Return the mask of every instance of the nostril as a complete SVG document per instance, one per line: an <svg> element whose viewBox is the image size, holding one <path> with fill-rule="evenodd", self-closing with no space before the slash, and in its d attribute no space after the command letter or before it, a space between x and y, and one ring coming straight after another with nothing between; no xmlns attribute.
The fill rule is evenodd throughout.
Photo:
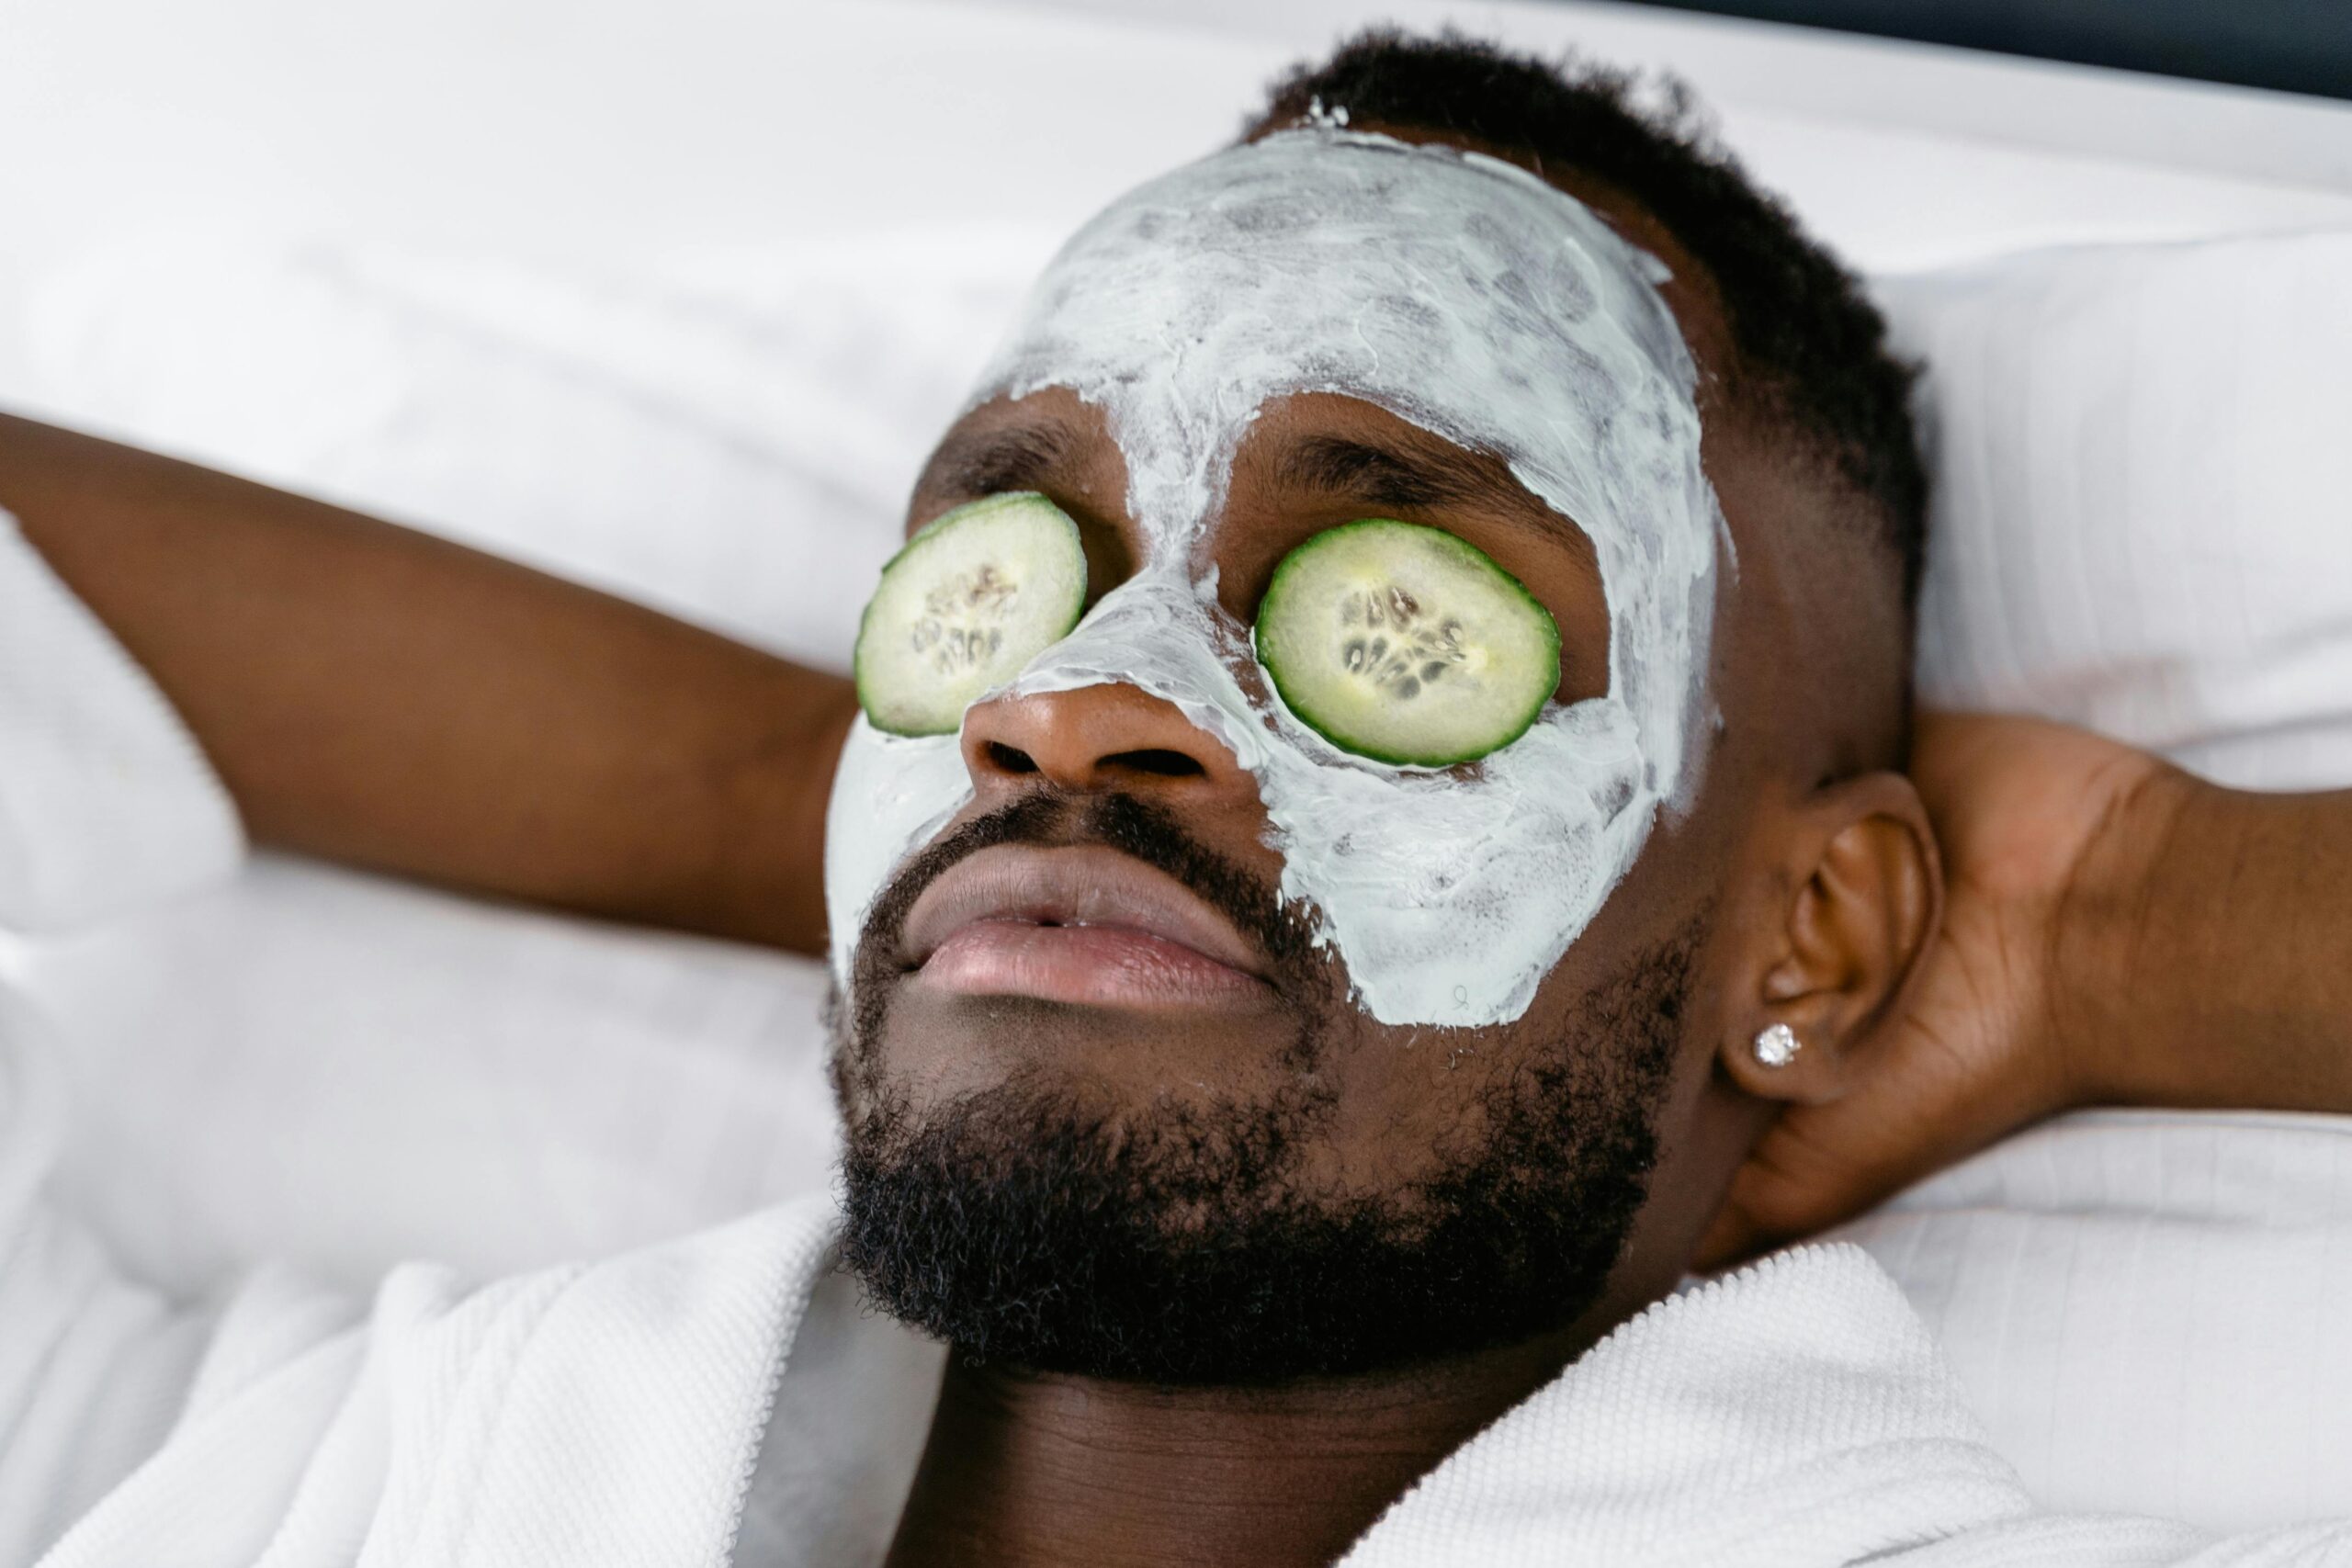
<svg viewBox="0 0 2352 1568"><path fill-rule="evenodd" d="M1136 772L1167 777L1200 776L1206 772L1199 761L1182 751L1164 749L1146 749L1117 753L1103 759L1103 766L1125 768Z"/></svg>
<svg viewBox="0 0 2352 1568"><path fill-rule="evenodd" d="M989 742L986 747L987 757L992 766L1006 773L1014 774L1033 773L1038 771L1038 765L1029 754L1017 749L996 742Z"/></svg>

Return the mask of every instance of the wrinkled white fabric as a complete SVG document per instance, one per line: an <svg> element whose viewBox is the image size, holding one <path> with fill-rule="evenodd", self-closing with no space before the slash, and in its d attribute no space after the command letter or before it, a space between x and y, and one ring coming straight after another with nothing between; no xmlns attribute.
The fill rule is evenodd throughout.
<svg viewBox="0 0 2352 1568"><path fill-rule="evenodd" d="M2019 1134L1921 1183L1838 1233L1869 1250L1897 1281L1936 1339L1996 1446L2050 1506L2160 1514L2222 1532L2352 1515L2352 1354L2345 1350L2344 1323L2352 1296L2352 1118L2275 1113L2101 1110L2064 1116Z"/></svg>
<svg viewBox="0 0 2352 1568"><path fill-rule="evenodd" d="M386 1282L368 1324L210 1393L160 1453L84 1520L46 1561L53 1568L233 1564L662 1564L871 1568L886 1551L922 1427L898 1411L895 1455L864 1437L863 1373L899 1395L938 1366L843 1303L830 1210L812 1201L605 1265L525 1276L466 1296L436 1269L404 1269ZM1857 1247L1802 1247L1649 1309L1464 1448L1396 1503L1344 1559L1344 1568L1491 1568L1595 1562L1617 1568L1890 1562L1908 1568L2202 1564L2209 1568L2352 1562L2352 1526L2310 1527L2218 1541L2177 1523L2040 1512L1981 1434L1924 1329L1890 1280ZM826 1364L803 1371L798 1334L830 1311ZM796 1380L829 1380L834 1404L796 1393Z"/></svg>
<svg viewBox="0 0 2352 1568"><path fill-rule="evenodd" d="M192 739L157 689L0 513L0 931L54 931L181 894L227 874L243 847L234 811ZM0 985L0 1563L22 1563L162 1438L191 1375L205 1336L202 1322L117 1270L97 1239L46 1201L47 1179L68 1125L64 1090L37 1012Z"/></svg>
<svg viewBox="0 0 2352 1568"><path fill-rule="evenodd" d="M607 1263L521 1276L469 1293L444 1270L411 1265L387 1278L366 1321L300 1353L214 1384L185 1413L164 1447L67 1534L46 1564L308 1564L696 1565L725 1563L763 1432L773 1377L822 1269L831 1229L821 1199Z"/></svg>
<svg viewBox="0 0 2352 1568"><path fill-rule="evenodd" d="M243 853L236 811L193 739L154 684L46 566L5 512L0 512L0 929L39 932L81 923L215 881L235 867Z"/></svg>
<svg viewBox="0 0 2352 1568"><path fill-rule="evenodd" d="M2045 715L2159 751L2188 769L2239 787L2270 790L2340 789L2352 784L2352 528L2345 525L2352 478L2345 363L2352 349L2352 233L2330 232L2165 245L2086 247L2029 254L1877 283L1897 349L1932 367L1920 390L1934 486L1919 637L1918 691L1929 705Z"/></svg>
<svg viewBox="0 0 2352 1568"><path fill-rule="evenodd" d="M1520 1568L1589 1562L1620 1568L1800 1568L1866 1562L1917 1568L2008 1564L2064 1568L2119 1565L2352 1562L2352 1523L2283 1530L2220 1540L2174 1521L2043 1511L1986 1440L1930 1337L1893 1281L1860 1248L1841 1244L1798 1247L1657 1304L1613 1333L1557 1379L1453 1455L1396 1504L1343 1561L1342 1568Z"/></svg>

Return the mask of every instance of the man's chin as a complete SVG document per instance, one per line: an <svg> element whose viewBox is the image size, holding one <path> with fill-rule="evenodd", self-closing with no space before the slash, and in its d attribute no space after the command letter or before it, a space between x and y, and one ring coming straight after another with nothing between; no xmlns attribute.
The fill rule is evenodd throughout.
<svg viewBox="0 0 2352 1568"><path fill-rule="evenodd" d="M1526 1337L1570 1322L1598 1297L1641 1201L1650 1152L1645 1123L1546 1190L1527 1186L1543 1173L1466 1168L1389 1200L1316 1200L1292 1182L1329 1114L1329 1104L1305 1092L1252 1104L1155 1105L1148 1118L1105 1114L1030 1077L917 1114L888 1091L850 1127L843 1255L878 1307L977 1359L1041 1371L1164 1383L1242 1384L1352 1373L1433 1359Z"/></svg>
<svg viewBox="0 0 2352 1568"><path fill-rule="evenodd" d="M852 1005L837 1011L834 1072L846 1123L844 1258L881 1309L977 1358L1050 1371L1171 1383L1248 1383L1351 1373L1462 1355L1569 1325L1600 1298L1645 1199L1702 923L1698 919L1587 995L1572 1015L1485 1042L1518 1067L1459 1096L1452 1153L1392 1130L1367 1134L1365 1090L1345 1108L1325 1057L1353 1049L1336 978L1270 918L1257 933L1284 987L1261 986L1242 1015L1205 1008L1109 1008L1033 995L978 994L913 982L895 960L904 904L965 845L949 844L904 874L871 917L853 967ZM1377 1173L1378 1189L1349 1185L1349 1170Z"/></svg>

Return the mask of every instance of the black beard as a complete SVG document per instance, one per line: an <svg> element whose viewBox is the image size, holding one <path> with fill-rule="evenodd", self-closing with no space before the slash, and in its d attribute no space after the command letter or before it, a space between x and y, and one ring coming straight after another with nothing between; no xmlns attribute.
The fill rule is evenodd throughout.
<svg viewBox="0 0 2352 1568"><path fill-rule="evenodd" d="M1668 1089L1703 922L1697 919L1586 998L1565 1037L1533 1040L1514 1028L1488 1032L1479 1047L1524 1056L1527 1065L1483 1098L1480 1139L1426 1179L1374 1199L1305 1192L1295 1178L1331 1110L1327 1090L1298 1089L1271 1099L1103 1116L1032 1073L917 1117L876 1068L879 992L907 907L946 867L984 844L1032 839L1069 807L1023 803L920 856L878 901L859 951L856 998L833 1067L848 1123L843 1259L879 1308L978 1359L1048 1371L1168 1383L1237 1384L1351 1373L1458 1355L1566 1326L1597 1302L1645 1199L1657 1152L1654 1115ZM1157 809L1114 796L1086 810L1087 832L1176 875L1271 948L1279 972L1314 968L1302 929L1249 878L1209 854ZM1290 1059L1309 1068L1322 1053L1333 987L1325 970L1296 976L1323 1004L1308 1007Z"/></svg>

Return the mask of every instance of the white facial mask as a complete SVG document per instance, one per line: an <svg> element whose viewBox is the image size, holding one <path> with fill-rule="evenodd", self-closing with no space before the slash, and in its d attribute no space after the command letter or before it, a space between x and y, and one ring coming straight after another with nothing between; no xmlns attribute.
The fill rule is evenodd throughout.
<svg viewBox="0 0 2352 1568"><path fill-rule="evenodd" d="M1321 938L1344 959L1361 1005L1381 1023L1480 1027L1516 1019L1638 855L1657 813L1695 784L1720 510L1701 466L1694 363L1656 285L1665 272L1572 197L1503 161L1317 125L1226 151L1138 189L1080 230L1043 275L973 403L1060 386L1102 409L1131 477L1127 503L1147 547L1140 568L1006 688L1025 694L1124 682L1171 703L1253 775L1284 863L1281 893L1308 905ZM1239 444L1267 400L1303 391L1354 396L1463 446L1499 454L1527 490L1581 527L1597 552L1610 615L1608 694L1549 709L1523 737L1466 770L1402 770L1336 750L1271 694L1247 694L1232 671L1250 660L1248 631L1217 607L1206 542ZM836 977L843 983L865 915L893 871L970 798L956 738L887 738L859 719L839 772L829 826L827 891Z"/></svg>

